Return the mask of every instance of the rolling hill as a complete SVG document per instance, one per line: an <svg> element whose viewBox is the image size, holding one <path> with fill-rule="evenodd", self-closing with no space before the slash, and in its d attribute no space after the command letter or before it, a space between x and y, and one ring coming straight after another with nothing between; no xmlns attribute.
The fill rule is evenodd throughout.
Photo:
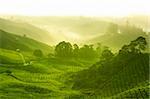
<svg viewBox="0 0 150 99"><path fill-rule="evenodd" d="M6 19L0 18L0 29L1 29L8 32L23 36L24 35L26 35L28 37L36 40L39 41L49 44L53 41L53 39L48 32L32 25L31 24L20 21L14 21L11 19Z"/></svg>
<svg viewBox="0 0 150 99"><path fill-rule="evenodd" d="M27 16L4 16L4 18L6 17L7 19L12 20L16 22L22 22L32 24L32 25L40 28L49 32L50 38L49 44L56 44L63 40L69 41L75 43L83 44L84 43L96 43L100 42L105 44L103 45L106 45L112 47L113 49L117 49L121 47L122 45L127 43L139 36L145 36L144 32L147 32L144 30L148 30L148 25L146 17L137 17L139 16L131 17L116 18L104 17L92 17L72 16L41 16L37 17ZM125 33L119 34L111 35L111 33L107 34L108 28L110 24L112 22L119 25L120 29L120 30L124 30L122 25L126 25L127 21L128 20L130 26L128 27L133 29L130 30L132 31L134 30L138 33L132 32L132 33L128 31L124 32ZM135 26L139 28L139 29L136 28L132 28L132 26ZM42 32L41 34L37 34L38 37L38 35L42 37ZM139 27L142 27L143 31L141 31Z"/></svg>
<svg viewBox="0 0 150 99"><path fill-rule="evenodd" d="M129 98L140 99L148 99L149 95L149 53L145 52L143 47L147 47L146 38L148 39L147 34L142 30L138 28L131 27L127 27L120 26L120 33L106 33L109 22L100 21L99 18L93 19L94 18L74 17L23 17L14 19L12 16L13 21L2 19L0 19L0 99L124 99ZM97 63L96 60L88 59L88 60L75 57L67 58L62 57L62 58L52 54L48 57L34 57L32 52L37 49L41 49L45 55L45 56L49 53L53 53L53 48L41 42L49 43L50 40L52 40L48 32L44 33L44 31L35 27L35 26L40 27L48 30L52 34L56 41L50 43L58 42L65 39L66 40L72 39L73 42L75 36L79 39L85 40L84 44L101 42L104 45L115 48L119 48L123 45L122 49L117 53L111 56L111 59L109 56L110 53L103 55ZM131 41L139 36L142 36L137 40ZM131 44L123 46L130 41ZM19 22L20 21L26 22L30 24ZM16 51L16 49L20 49L20 51ZM27 65L25 64L24 59L27 63ZM109 57L107 60L105 57ZM101 58L105 58L104 60Z"/></svg>
<svg viewBox="0 0 150 99"><path fill-rule="evenodd" d="M93 65L88 69L81 71L80 71L74 75L73 83L74 81L73 89L80 90L83 94L83 96L87 96L85 95L92 96L99 96L103 99L112 98L116 99L132 98L142 98L144 99L149 97L148 92L149 94L149 54L147 53L136 53L132 52L126 53L121 54L119 51L119 53L110 59L105 60L101 60L95 64Z"/></svg>
<svg viewBox="0 0 150 99"><path fill-rule="evenodd" d="M50 59L45 58L39 59L35 59L32 64L27 65L23 65L22 62L21 57L20 57L18 52L12 50L2 49L0 47L0 99L52 99L71 99L68 97L78 95L81 93L77 90L72 90L70 87L72 86L72 82L70 83L66 83L66 82L74 72L77 72L86 68L87 68L87 64L88 65L95 63L95 61L77 60L72 59L64 60L66 59L48 58ZM25 58L28 54L24 54Z"/></svg>
<svg viewBox="0 0 150 99"><path fill-rule="evenodd" d="M12 17L14 17L10 20L19 21L21 21L29 23L39 27L44 28L49 30L49 32L52 31L54 31L54 29L59 29L55 31L59 32L61 31L64 32L72 32L82 35L93 35L99 33L105 33L105 31L109 23L109 22L101 20L100 18L85 17L79 16L41 16L37 17L39 16L33 17L35 16L31 17L33 16L10 16L10 18L8 18L9 20Z"/></svg>
<svg viewBox="0 0 150 99"><path fill-rule="evenodd" d="M91 39L89 39L85 42L94 43L98 43L98 42L103 44L104 45L108 46L114 50L118 50L119 48L125 44L128 44L131 40L135 39L140 36L142 36L146 38L147 40L149 39L148 36L150 34L145 34L147 33L140 28L138 28L134 26L118 25L118 29L119 33L106 33L103 35L98 36Z"/></svg>
<svg viewBox="0 0 150 99"><path fill-rule="evenodd" d="M136 94L141 95L138 97L142 98L142 96L146 98L147 96L148 98L148 89L149 73L149 69L148 54L144 54L142 55L136 55L129 58L129 57L125 59L119 60L116 59L111 61L107 63L101 63L94 67L94 66L86 70L82 71L81 71L77 74L73 88L77 90L81 90L85 96L88 95L98 95L102 97L108 97L115 96L120 94L127 98L126 96L129 96L129 98L136 98ZM139 94L141 92L138 90L141 90L142 95ZM144 96L144 94L147 94L147 95ZM129 91L130 93L126 92ZM132 91L133 88L133 93ZM124 95L123 93L124 91Z"/></svg>
<svg viewBox="0 0 150 99"><path fill-rule="evenodd" d="M53 52L52 51L52 47L49 46L45 44L34 40L24 36L21 36L15 35L11 33L6 32L2 30L0 30L0 48L11 50L15 51L16 49L20 49L20 51L28 52L32 52L36 49L40 49L45 53Z"/></svg>
<svg viewBox="0 0 150 99"><path fill-rule="evenodd" d="M6 16L7 18L8 19L16 21L20 21L28 23L45 30L49 32L50 34L55 40L53 44L55 44L63 40L66 40L72 42L76 42L81 43L83 41L96 36L101 35L105 33L109 24L109 22L101 20L102 19L89 17L67 16L41 16L37 17L27 16ZM12 17L14 18L11 18Z"/></svg>

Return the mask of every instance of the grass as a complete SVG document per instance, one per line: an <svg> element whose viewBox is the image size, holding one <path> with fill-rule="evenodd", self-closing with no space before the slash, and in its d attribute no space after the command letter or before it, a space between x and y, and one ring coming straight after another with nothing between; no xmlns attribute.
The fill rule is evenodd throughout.
<svg viewBox="0 0 150 99"><path fill-rule="evenodd" d="M133 87L127 86L120 87L121 86L123 86L119 83L116 87L112 87L112 90L116 90L114 89L118 88L117 91L121 90L121 92L113 94L112 96L105 96L105 94L101 95L96 94L98 95L91 94L95 92L94 91L87 89L89 90L77 89L72 89L73 85L74 85L73 78L75 74L81 71L90 67L90 66L98 60L89 61L80 59L62 59L58 58L42 59L34 60L32 64L25 66L20 62L23 61L19 58L18 52L12 51L13 50L0 49L1 53L0 52L0 56L9 61L7 64L2 63L0 67L0 99L89 99L118 98L122 97L124 98L131 97L136 98L136 97L140 98L145 97L143 98L149 97L146 95L149 89L149 84L147 83L140 83L137 85ZM122 72L121 71L119 75L114 76L115 79L113 80L104 87L102 93L106 93L111 86L111 84L115 84L116 86L116 81L125 84L125 82L120 81L122 77L127 80L128 79L126 83L130 84L133 82L130 82L129 78L136 78L130 81L135 81L142 82L140 79L144 77L138 75L143 75L146 68L142 66L145 66L147 66L138 63L141 59L146 64L144 60L142 58L138 58L136 61L136 65L134 62L130 62L130 65L123 69L127 72ZM140 67L137 65L141 65L140 70L142 71L138 73L132 72L133 69L138 69L137 66ZM16 62L13 60L19 60L20 64L13 63L13 64L10 62ZM121 68L119 68L113 66L111 70L116 70L116 69L113 68L117 68L117 72ZM28 54L24 54L26 58L30 58L32 57ZM133 73L133 75L128 76L122 76L127 74L128 73ZM129 90L122 90L124 88L122 87L127 87L131 87L127 89ZM102 68L108 71L108 67ZM98 90L99 93L102 90ZM82 81L80 84L83 83Z"/></svg>
<svg viewBox="0 0 150 99"><path fill-rule="evenodd" d="M8 59L9 63L5 64L1 64L0 69L0 98L3 99L32 99L30 98L36 99L40 99L44 97L44 99L50 98L59 99L67 98L67 97L79 95L81 94L80 91L71 89L73 83L72 82L68 82L73 73L75 73L88 67L85 65L93 62L90 62L83 60L79 62L79 60L72 59L66 60L61 60L57 58L40 60L36 61L36 59L31 65L25 66L22 64L10 63L15 61L13 60L17 60L20 62L22 61L19 56L17 52L11 50L1 49L0 48L1 54L0 52L1 57L6 57L3 59ZM8 72L6 71L10 71L10 73ZM28 54L27 55L29 58Z"/></svg>
<svg viewBox="0 0 150 99"><path fill-rule="evenodd" d="M66 59L54 58L34 59L31 64L26 66L22 64L22 60L16 51L8 50L4 49L0 49L0 58L3 59L0 65L0 99L99 99L119 98L121 97L126 98L131 97L135 98L138 97L143 98L148 98L149 83L145 83L148 77L147 72L148 74L148 67L147 63L148 59L146 53L145 55L135 56L136 58L129 59L129 57L122 60L117 60L111 63L106 63L104 67L100 66L95 69L91 67L89 73L87 70L90 66L98 60L94 60L72 59ZM83 70L85 70L85 74L76 76L78 81L80 80L80 77L83 78L83 81L81 80L76 87L79 87L74 89L74 76L78 73L84 73ZM96 89L82 89L80 85L85 85L87 84L86 88L94 86L95 82L94 81L98 80L98 87L94 87ZM28 53L23 53L26 60L34 58ZM99 71L91 71L96 69ZM134 69L136 71L131 71ZM87 74L89 76L87 79ZM97 79L94 78L97 77ZM101 64L96 64L99 65Z"/></svg>
<svg viewBox="0 0 150 99"><path fill-rule="evenodd" d="M2 49L0 49L0 61L3 63L22 63L22 59L20 57L19 53L14 51Z"/></svg>
<svg viewBox="0 0 150 99"><path fill-rule="evenodd" d="M30 52L30 54L34 52L33 51L37 49L41 49L44 54L46 55L50 53L52 53L53 49L51 46L45 44L34 40L27 37L20 36L9 33L4 31L0 29L0 39L1 43L0 44L0 48L3 48L4 49L16 51L16 49L19 49L21 53L22 52Z"/></svg>

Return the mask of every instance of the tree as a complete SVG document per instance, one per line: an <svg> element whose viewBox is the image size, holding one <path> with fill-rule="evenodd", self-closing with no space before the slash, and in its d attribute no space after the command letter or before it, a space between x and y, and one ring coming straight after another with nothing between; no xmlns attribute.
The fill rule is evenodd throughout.
<svg viewBox="0 0 150 99"><path fill-rule="evenodd" d="M79 58L79 46L76 44L74 44L73 47L73 56L77 58L78 56Z"/></svg>
<svg viewBox="0 0 150 99"><path fill-rule="evenodd" d="M52 53L50 53L46 56L48 56L48 58L54 58L56 56Z"/></svg>
<svg viewBox="0 0 150 99"><path fill-rule="evenodd" d="M72 45L68 42L63 41L61 42L57 45L56 44L55 51L56 56L61 57L72 57L73 51Z"/></svg>
<svg viewBox="0 0 150 99"><path fill-rule="evenodd" d="M147 42L145 38L141 36L136 39L132 41L131 41L129 45L124 45L120 51L119 50L119 54L123 54L134 53L139 53L143 52L146 48L147 46Z"/></svg>
<svg viewBox="0 0 150 99"><path fill-rule="evenodd" d="M145 38L141 36L139 37L135 40L130 43L135 45L135 49L136 49L140 52L141 52L145 50L147 46L147 42Z"/></svg>
<svg viewBox="0 0 150 99"><path fill-rule="evenodd" d="M97 55L99 56L100 55L102 51L102 47L101 43L97 43L96 52Z"/></svg>
<svg viewBox="0 0 150 99"><path fill-rule="evenodd" d="M103 51L100 57L101 60L109 60L115 55L110 51L112 50L107 49L103 50Z"/></svg>
<svg viewBox="0 0 150 99"><path fill-rule="evenodd" d="M97 55L96 56L96 51L94 50L93 45L85 45L79 49L79 54L81 58L92 59L96 57Z"/></svg>
<svg viewBox="0 0 150 99"><path fill-rule="evenodd" d="M33 55L37 57L42 57L43 56L43 52L39 49L35 49L37 50L34 50Z"/></svg>

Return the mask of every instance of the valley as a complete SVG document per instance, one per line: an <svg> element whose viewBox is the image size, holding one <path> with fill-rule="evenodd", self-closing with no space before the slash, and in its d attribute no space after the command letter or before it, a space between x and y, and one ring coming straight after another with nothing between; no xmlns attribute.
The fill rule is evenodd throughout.
<svg viewBox="0 0 150 99"><path fill-rule="evenodd" d="M125 98L133 99L148 99L149 95L149 41L149 34L141 28L127 24L122 25L111 21L110 22L102 20L84 17L23 17L18 17L13 16L12 20L9 18L0 19L0 99L127 99ZM44 26L48 26L45 29Z"/></svg>

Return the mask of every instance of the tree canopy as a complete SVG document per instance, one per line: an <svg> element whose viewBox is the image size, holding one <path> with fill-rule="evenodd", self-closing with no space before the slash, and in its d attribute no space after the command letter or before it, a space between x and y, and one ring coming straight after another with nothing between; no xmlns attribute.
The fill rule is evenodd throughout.
<svg viewBox="0 0 150 99"><path fill-rule="evenodd" d="M35 49L37 50L34 50L33 55L37 57L42 57L43 56L43 52L39 49Z"/></svg>
<svg viewBox="0 0 150 99"><path fill-rule="evenodd" d="M72 47L71 43L63 41L61 42L60 43L56 45L55 50L55 55L58 57L66 57L71 58L69 57L76 58L82 58L89 59L93 59L97 57L96 49L93 48L93 45L84 45L81 47L80 47L76 44L75 43Z"/></svg>
<svg viewBox="0 0 150 99"><path fill-rule="evenodd" d="M147 46L147 42L145 38L141 36L136 39L132 41L131 41L129 45L124 45L120 51L118 52L121 54L134 53L139 53L143 52L146 48Z"/></svg>
<svg viewBox="0 0 150 99"><path fill-rule="evenodd" d="M63 41L61 42L57 45L56 44L55 51L56 56L61 57L71 57L72 55L73 50L72 45L68 42Z"/></svg>

